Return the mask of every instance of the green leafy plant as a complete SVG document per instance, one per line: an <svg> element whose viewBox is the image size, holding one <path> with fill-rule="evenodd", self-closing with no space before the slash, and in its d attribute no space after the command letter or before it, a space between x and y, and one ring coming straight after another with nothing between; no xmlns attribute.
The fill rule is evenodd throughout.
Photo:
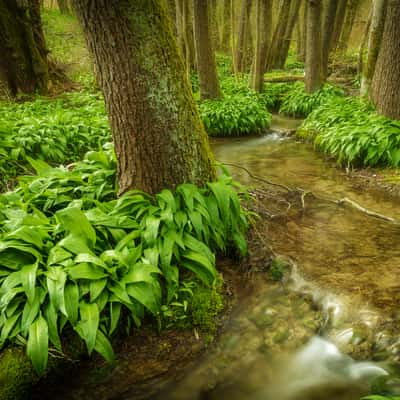
<svg viewBox="0 0 400 400"><path fill-rule="evenodd" d="M115 174L115 161L112 149L107 145L105 150L88 153L84 160L67 169L63 167L54 168L42 161L30 160L38 175L21 178L21 185L14 191L0 195L0 347L10 342L24 344L38 374L42 374L46 370L49 348L63 352L62 339L66 333L76 333L85 343L89 354L96 351L112 363L113 353L110 338L122 326L139 326L146 314L162 322L163 306L171 307L173 302L180 301L182 291L189 288L185 282L196 280L205 287L213 288L217 283L217 272L215 266L215 251L225 251L232 246L238 248L243 255L246 251L245 233L248 223L232 179L224 175L202 189L190 184L182 184L175 191L165 190L155 196L133 190L116 199Z"/></svg>
<svg viewBox="0 0 400 400"><path fill-rule="evenodd" d="M4 189L11 179L30 170L29 157L41 159L53 164L65 164L80 159L89 149L99 149L102 145L110 140L110 131L103 101L100 95L81 92L67 94L55 101L41 98L29 103L0 103L0 185Z"/></svg>
<svg viewBox="0 0 400 400"><path fill-rule="evenodd" d="M296 117L304 117L310 114L314 110L331 99L339 96L343 96L343 91L336 87L326 84L319 90L311 94L305 92L304 84L302 82L298 82L293 85L283 98L280 108L280 112L284 114Z"/></svg>
<svg viewBox="0 0 400 400"><path fill-rule="evenodd" d="M258 134L262 132L270 125L271 119L271 114L266 110L264 105L259 100L258 96L250 94L247 95L239 94L227 96L223 99L202 101L199 106L200 114L207 132L212 136L236 136L254 134Z"/></svg>
<svg viewBox="0 0 400 400"><path fill-rule="evenodd" d="M395 396L377 395L370 395L365 397L364 397L360 400L400 400L400 396Z"/></svg>
<svg viewBox="0 0 400 400"><path fill-rule="evenodd" d="M298 134L303 137L310 137L318 148L337 159L339 163L343 163L355 165L373 166L380 165L396 167L400 166L400 122L378 115L370 104L363 100L354 98L336 98L320 107L310 114L303 124Z"/></svg>

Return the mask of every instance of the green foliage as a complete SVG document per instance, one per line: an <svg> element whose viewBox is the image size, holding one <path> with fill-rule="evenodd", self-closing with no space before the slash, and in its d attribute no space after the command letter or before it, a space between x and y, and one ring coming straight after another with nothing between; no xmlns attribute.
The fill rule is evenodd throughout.
<svg viewBox="0 0 400 400"><path fill-rule="evenodd" d="M216 328L215 321L215 317L224 309L223 298L220 289L222 284L217 283L211 287L206 287L197 281L193 280L188 282L183 282L180 288L175 292L173 301L168 304L161 307L162 317L162 321L167 328L172 327L176 327L187 328L195 326L206 332L213 334Z"/></svg>
<svg viewBox="0 0 400 400"><path fill-rule="evenodd" d="M283 279L285 272L288 268L288 264L285 261L278 257L277 257L272 260L270 268L270 272L272 279L276 281L280 281Z"/></svg>
<svg viewBox="0 0 400 400"><path fill-rule="evenodd" d="M293 84L291 88L282 99L282 103L280 107L280 113L296 117L304 117L310 114L316 108L332 99L343 95L343 91L336 87L326 84L319 90L311 94L305 92L304 83L298 82Z"/></svg>
<svg viewBox="0 0 400 400"><path fill-rule="evenodd" d="M360 400L400 400L400 396L395 396L377 395L370 395L365 397L364 397Z"/></svg>
<svg viewBox="0 0 400 400"><path fill-rule="evenodd" d="M304 137L311 136L316 146L328 154L336 158L339 163L358 165L371 166L382 165L396 167L400 166L400 121L396 121L377 114L369 103L359 99L351 98L336 98L320 107L310 114L299 131L300 135Z"/></svg>
<svg viewBox="0 0 400 400"><path fill-rule="evenodd" d="M222 99L214 100L209 100L201 102L199 106L200 114L208 134L212 136L236 136L254 134L258 134L262 132L270 125L271 119L271 115L260 101L258 96L254 94L237 94L233 95L229 95Z"/></svg>
<svg viewBox="0 0 400 400"><path fill-rule="evenodd" d="M30 103L4 103L0 105L0 189L6 185L13 178L30 170L28 156L37 159L41 159L53 164L65 164L80 159L84 153L91 149L99 149L106 142L110 140L110 132L103 102L99 94L79 93L70 93L55 101L47 99L40 98Z"/></svg>
<svg viewBox="0 0 400 400"><path fill-rule="evenodd" d="M246 250L245 232L247 227L247 220L230 177L224 176L202 189L190 184L182 184L173 192L165 190L153 197L139 191L131 191L117 199L113 183L115 175L115 159L111 148L107 145L105 150L87 153L86 158L67 169L63 167L54 168L42 161L30 160L38 175L21 177L21 184L15 191L3 194L0 198L0 347L9 342L27 344L27 353L39 375L46 370L49 345L61 352L63 332L75 332L85 343L89 354L96 351L112 363L113 355L110 339L113 333L122 326L139 326L146 314L162 320L162 306L170 306L184 288L183 283L195 279L204 286L212 289L216 284L215 252L234 246L244 254Z"/></svg>
<svg viewBox="0 0 400 400"><path fill-rule="evenodd" d="M266 83L264 87L264 91L261 95L264 103L266 107L270 110L278 110L286 93L290 90L293 85L292 83Z"/></svg>

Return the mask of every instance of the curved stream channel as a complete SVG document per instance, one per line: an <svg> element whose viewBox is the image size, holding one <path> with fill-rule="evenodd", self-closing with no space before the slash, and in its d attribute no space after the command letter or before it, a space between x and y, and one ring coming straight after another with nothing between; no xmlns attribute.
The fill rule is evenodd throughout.
<svg viewBox="0 0 400 400"><path fill-rule="evenodd" d="M338 204L334 201L347 198L366 209L400 221L399 202L378 190L362 188L342 171L328 163L309 146L275 132L262 137L213 140L212 145L217 160L228 164L233 175L243 183L266 190L266 183L250 177L242 167L261 178L297 189L297 207L289 199L273 202L266 195L263 205L265 223L263 229L267 231L265 246L292 266L283 282L256 278L250 294L234 308L217 341L200 359L193 360L179 379L163 383L161 392L157 389L147 396L126 385L124 390L100 390L91 389L91 394L71 395L64 398L122 399L131 400L144 398L174 400L194 399L267 400L356 400L370 391L371 382L389 388L392 393L400 394L399 380L391 373L398 374L400 359L400 342L398 336L400 325L400 225L366 213L347 202ZM296 121L275 121L275 129L296 127ZM253 275L270 275L264 272ZM282 216L282 209L288 215Z"/></svg>

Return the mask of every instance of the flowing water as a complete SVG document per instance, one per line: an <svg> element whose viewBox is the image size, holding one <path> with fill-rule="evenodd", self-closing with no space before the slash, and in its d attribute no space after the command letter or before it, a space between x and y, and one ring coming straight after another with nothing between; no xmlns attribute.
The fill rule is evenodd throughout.
<svg viewBox="0 0 400 400"><path fill-rule="evenodd" d="M306 145L276 131L261 137L213 140L212 146L217 160L226 163L234 177L250 186L265 190L265 179L297 189L296 200L289 196L280 200L272 200L266 195L262 201L265 247L279 256L289 268L282 282L272 281L267 271L251 273L251 292L234 309L216 342L200 359L194 359L178 377L149 380L145 391L138 389L129 377L131 369L120 370L115 378L66 395L55 397L62 399L145 399L182 400L186 399L275 400L356 400L369 392L371 383L390 389L392 393L400 394L400 381L391 374L400 364L400 342L398 338L400 315L400 226L396 221L400 220L399 202L377 190L365 189ZM298 121L275 120L275 129L295 129ZM373 215L373 213L392 218L394 223ZM353 203L336 201L349 198ZM129 360L128 352L123 358Z"/></svg>
<svg viewBox="0 0 400 400"><path fill-rule="evenodd" d="M276 215L276 206L267 198L262 202L269 220L266 224L268 247L291 265L291 270L283 284L258 283L249 299L238 307L229 325L225 327L216 347L205 356L178 385L172 384L159 398L176 399L200 399L311 400L316 399L333 400L358 399L371 389L371 383L384 386L393 393L399 394L399 381L390 375L400 360L400 342L398 338L400 311L398 307L400 300L400 209L398 200L389 197L379 190L365 189L307 145L276 131L262 137L214 140L212 146L217 160L226 164L235 178L251 187L264 186L265 179L297 189L301 199L301 211L289 212L296 207L289 198L281 204L292 216L283 218ZM295 129L296 122L279 119L274 126L278 129Z"/></svg>

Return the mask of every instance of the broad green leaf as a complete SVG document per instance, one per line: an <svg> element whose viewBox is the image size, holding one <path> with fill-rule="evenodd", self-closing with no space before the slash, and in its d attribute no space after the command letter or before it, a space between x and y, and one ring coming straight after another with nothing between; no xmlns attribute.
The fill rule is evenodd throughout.
<svg viewBox="0 0 400 400"><path fill-rule="evenodd" d="M87 218L83 212L78 208L73 207L69 207L59 211L55 214L58 220L65 230L73 235L78 237L85 238L90 246L94 246L96 241L96 235L95 231Z"/></svg>
<svg viewBox="0 0 400 400"><path fill-rule="evenodd" d="M85 263L82 263L77 265L67 268L68 274L73 280L85 279L92 280L96 280L108 277L102 268L94 265Z"/></svg>
<svg viewBox="0 0 400 400"><path fill-rule="evenodd" d="M107 279L98 279L100 280L95 280L90 282L90 301L93 302L97 299L97 298L102 292L106 286L108 281Z"/></svg>
<svg viewBox="0 0 400 400"><path fill-rule="evenodd" d="M78 318L79 302L79 290L76 284L72 282L68 282L66 285L64 290L65 308L68 319L74 327L77 322Z"/></svg>
<svg viewBox="0 0 400 400"><path fill-rule="evenodd" d="M43 375L46 370L47 366L48 356L48 326L46 320L40 314L29 328L29 334L27 342L27 352L28 356L31 360L34 368L36 372L39 376Z"/></svg>
<svg viewBox="0 0 400 400"><path fill-rule="evenodd" d="M99 323L99 312L97 304L93 303L80 302L79 307L80 315L80 319L75 328L75 329L87 345L88 353L91 354L95 346Z"/></svg>
<svg viewBox="0 0 400 400"><path fill-rule="evenodd" d="M111 335L115 330L117 328L121 313L121 303L117 302L111 302L110 305L110 324L109 335Z"/></svg>
<svg viewBox="0 0 400 400"><path fill-rule="evenodd" d="M115 357L111 344L108 339L101 330L98 330L97 333L95 345L95 350L105 358L109 363L114 364L115 362Z"/></svg>
<svg viewBox="0 0 400 400"><path fill-rule="evenodd" d="M54 308L54 306L50 303L48 303L45 307L44 312L44 316L46 320L48 325L49 337L50 341L56 348L58 351L62 352L61 340L60 339L58 329L58 317L57 313Z"/></svg>
<svg viewBox="0 0 400 400"><path fill-rule="evenodd" d="M50 301L53 305L56 311L60 310L63 314L67 316L67 312L65 307L64 292L66 282L67 278L67 272L63 271L62 267L49 267L49 268L46 274L47 276L46 283L47 281L47 288L49 293Z"/></svg>
<svg viewBox="0 0 400 400"><path fill-rule="evenodd" d="M146 282L140 282L132 284L128 284L126 288L127 293L134 299L145 306L151 313L155 315L159 312L161 304L160 303L161 295L160 288L154 284L150 284Z"/></svg>

